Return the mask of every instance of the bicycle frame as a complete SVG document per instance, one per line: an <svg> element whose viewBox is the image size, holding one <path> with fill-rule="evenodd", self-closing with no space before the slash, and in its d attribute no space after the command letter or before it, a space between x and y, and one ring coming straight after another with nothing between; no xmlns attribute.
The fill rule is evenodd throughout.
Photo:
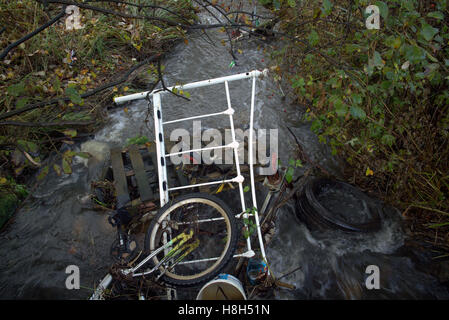
<svg viewBox="0 0 449 320"><path fill-rule="evenodd" d="M158 275L156 279L157 280L164 274L166 270L171 270L191 252L199 246L199 239L195 240L193 243L187 244L187 243L193 236L193 229L187 234L184 232L172 239L162 246L155 250L137 265L135 267L121 270L122 275L131 275L134 277L151 274L160 268L160 266L165 266L168 261L176 256L180 255L172 264ZM175 245L161 260L160 262L151 269L140 273L134 273L141 268L150 260L162 251L167 249L174 245ZM90 300L98 300L101 296L112 280L112 277L109 273L102 281L99 286L95 291Z"/></svg>

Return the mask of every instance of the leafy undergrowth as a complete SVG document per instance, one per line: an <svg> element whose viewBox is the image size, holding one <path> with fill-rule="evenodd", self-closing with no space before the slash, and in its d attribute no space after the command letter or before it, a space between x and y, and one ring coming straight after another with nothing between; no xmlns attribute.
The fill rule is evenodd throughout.
<svg viewBox="0 0 449 320"><path fill-rule="evenodd" d="M111 105L113 96L127 94L147 88L158 79L157 68L152 64L146 64L136 70L125 82L111 86L93 95L89 93L114 81L129 69L151 56L165 53L174 42L185 37L185 31L178 27L174 27L155 20L126 18L119 16L80 8L79 23L82 28L69 30L66 26L68 15L10 51L0 64L0 170L0 178L3 182L2 194L6 194L6 189L13 190L16 183L26 184L30 174L39 170L38 178L42 178L52 169L58 174L71 173L71 162L75 153L71 151L59 155L59 162L48 164L45 159L50 152L58 152L62 143L73 144L75 140L99 129L104 120L104 107ZM0 20L4 28L0 33L0 51L61 13L62 5L50 4L45 8L41 3L31 0L17 1L0 1ZM155 1L154 5L166 7L170 11L150 8L145 12L148 16L192 23L196 20L190 1ZM139 11L134 6L109 2L96 2L94 6L129 15L143 15L144 10ZM12 112L46 101L53 101L59 99L58 103L49 103L19 114L2 118ZM126 3L139 3L134 0Z"/></svg>
<svg viewBox="0 0 449 320"><path fill-rule="evenodd" d="M306 119L311 121L313 130L318 136L321 142L329 144L334 154L346 160L348 181L374 193L402 210L416 238L438 248L440 255L449 255L449 94L449 22L448 1L423 1L409 0L369 1L365 0L345 1L336 0L312 1L260 0L282 18L280 29L287 44L272 54L272 58L279 74L289 85L294 97L306 108ZM369 5L377 5L380 10L380 29L367 29L365 22L368 16L364 11Z"/></svg>

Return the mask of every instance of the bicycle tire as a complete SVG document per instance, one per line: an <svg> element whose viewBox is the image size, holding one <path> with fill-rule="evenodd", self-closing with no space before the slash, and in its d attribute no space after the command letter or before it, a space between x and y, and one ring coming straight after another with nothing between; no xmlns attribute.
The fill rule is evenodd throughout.
<svg viewBox="0 0 449 320"><path fill-rule="evenodd" d="M234 215L227 205L220 199L215 196L203 193L192 193L190 194L182 195L171 201L161 208L152 221L147 231L145 239L145 248L146 252L151 252L159 247L163 231L162 225L169 214L170 216L170 223L172 223L173 212L180 208L194 204L208 205L217 210L223 218L227 234L223 250L216 261L209 267L194 274L190 275L180 275L166 270L161 280L169 284L176 286L192 286L201 284L213 278L222 271L232 257L237 245L238 235L238 230ZM160 261L157 255L152 260L155 265ZM209 244L214 245L214 251L219 242ZM196 250L204 249L200 245ZM160 267L160 271L164 271L163 267ZM177 265L174 269L180 269ZM211 241L209 238L206 242Z"/></svg>

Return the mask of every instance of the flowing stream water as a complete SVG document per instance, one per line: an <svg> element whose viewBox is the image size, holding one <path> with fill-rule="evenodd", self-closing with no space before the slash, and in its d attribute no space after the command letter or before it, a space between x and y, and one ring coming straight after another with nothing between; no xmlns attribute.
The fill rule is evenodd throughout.
<svg viewBox="0 0 449 320"><path fill-rule="evenodd" d="M90 296L92 289L105 274L112 262L108 252L116 231L107 223L106 213L92 210L89 205L90 182L98 178L108 161L108 150L112 147L123 147L127 140L138 135L153 136L151 116L147 126L145 122L148 110L146 101L137 101L129 106L127 113L121 108L113 109L109 115L108 124L96 134L93 140L74 148L90 152L95 156L87 162L76 157L72 174L57 176L55 172L50 172L0 236L0 299L84 299ZM405 238L399 214L393 209L386 210L381 230L372 234L349 235L334 231L323 233L312 233L296 219L294 202L290 201L278 211L275 236L267 246L267 255L271 270L278 276L294 271L280 280L295 285L296 290L278 289L265 298L287 299L416 298L449 298L447 289L439 284L437 280L419 268L411 254L401 249ZM210 30L208 38L192 33L188 45L183 43L176 46L165 60L165 82L170 85L207 79L265 68L267 64L262 43L243 41L235 48L240 50L236 66L229 68L232 58L228 51L220 42L228 38L217 30ZM278 155L285 165L294 154L296 143L286 126L290 127L310 157L338 177L339 165L324 145L320 144L307 123L301 121L303 111L283 97L278 85L269 76L256 83L255 129L278 129ZM164 121L171 119L224 110L227 106L224 85L192 90L192 101L188 102L170 95L164 95L162 99ZM248 128L250 104L250 79L230 84L232 105L236 111L235 126L244 130ZM65 271L68 265L80 266L81 290L66 290L65 283L67 275ZM371 264L380 268L381 290L369 290L365 287L366 269ZM225 128L230 125L220 117L201 121L201 128ZM211 15L203 14L201 18L204 22L216 23ZM260 190L258 194L259 207L266 191ZM181 126L167 126L166 133ZM192 125L185 123L186 130ZM300 167L297 174L304 173Z"/></svg>

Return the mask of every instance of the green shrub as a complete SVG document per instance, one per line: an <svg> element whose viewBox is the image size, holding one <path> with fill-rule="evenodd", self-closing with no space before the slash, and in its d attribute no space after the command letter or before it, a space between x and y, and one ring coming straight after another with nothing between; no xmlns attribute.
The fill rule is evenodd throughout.
<svg viewBox="0 0 449 320"><path fill-rule="evenodd" d="M365 0L345 1L325 1L302 2L293 9L283 0L281 10L273 10L281 16L281 25L287 44L272 54L273 62L278 65L278 73L290 83L292 92L300 103L307 106L305 119L311 121L313 130L322 142L328 143L334 153L347 161L349 174L358 184L372 190L402 209L413 208L438 213L433 220L447 219L449 210L449 114L448 110L449 102L449 14L446 0L434 2L410 0L369 1ZM370 3L380 7L381 25L379 30L368 30L365 25L365 9Z"/></svg>

